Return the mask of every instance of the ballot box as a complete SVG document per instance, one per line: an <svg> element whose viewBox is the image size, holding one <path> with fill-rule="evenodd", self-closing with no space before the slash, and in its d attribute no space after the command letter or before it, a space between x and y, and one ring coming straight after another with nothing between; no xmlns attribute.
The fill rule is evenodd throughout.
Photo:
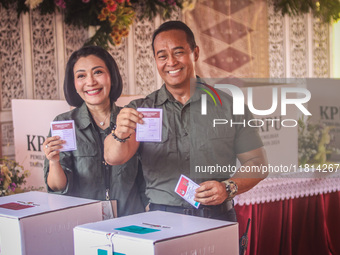
<svg viewBox="0 0 340 255"><path fill-rule="evenodd" d="M21 254L28 255L36 255L49 254L64 255L73 254L73 228L78 225L93 222L99 222L102 218L102 207L100 201L79 198L62 195L51 194L43 192L33 191L30 192L0 197L0 255L17 255Z"/></svg>
<svg viewBox="0 0 340 255"><path fill-rule="evenodd" d="M238 224L233 222L222 221L191 216L159 211L154 211L93 223L81 225L74 228L74 246L76 255L124 255L164 255L209 254L219 254L238 255L239 251L238 244Z"/></svg>

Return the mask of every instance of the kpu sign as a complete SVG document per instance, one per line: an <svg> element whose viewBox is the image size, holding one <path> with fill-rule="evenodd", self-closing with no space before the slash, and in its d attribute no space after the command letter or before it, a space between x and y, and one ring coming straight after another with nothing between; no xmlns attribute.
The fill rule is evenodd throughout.
<svg viewBox="0 0 340 255"><path fill-rule="evenodd" d="M66 101L46 100L36 100L14 99L12 103L15 149L16 161L23 166L25 170L29 170L30 174L27 180L26 186L31 187L31 186L36 188L43 187L45 188L43 169L45 155L42 148L42 145L46 138L50 129L50 124L57 115L70 110L70 107Z"/></svg>

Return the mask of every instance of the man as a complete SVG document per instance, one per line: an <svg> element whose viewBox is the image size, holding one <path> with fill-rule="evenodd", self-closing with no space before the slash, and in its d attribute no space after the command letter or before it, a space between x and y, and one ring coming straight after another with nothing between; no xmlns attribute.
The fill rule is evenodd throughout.
<svg viewBox="0 0 340 255"><path fill-rule="evenodd" d="M231 96L219 91L224 106L220 108L209 106L207 116L202 116L200 112L200 97L203 92L200 81L191 86L190 79L196 78L195 71L195 63L199 57L199 48L196 44L192 31L182 21L170 21L162 24L154 33L152 40L153 51L158 71L165 83L160 90L155 91L145 98L131 102L127 108L122 109L117 118L116 129L105 139L105 160L110 164L115 165L124 163L138 151L142 165L146 184L146 194L150 202L150 210L161 210L231 221L237 221L232 200L234 196L250 189L267 176L260 173L250 176L238 170L232 177L230 172L222 175L196 175L193 170L201 165L224 164L235 166L237 157L243 167L267 165L267 161L262 142L257 132L254 128L238 126L213 128L211 121L213 117L220 118L227 115L239 124L244 119L252 119L251 114L247 110L245 116L235 118L231 112L232 101ZM137 142L135 132L137 124L143 124L143 115L134 109L143 108L163 108L162 142ZM195 175L192 179L198 182L200 186L196 191L195 200L201 204L197 210L179 196L174 190L181 174L191 177Z"/></svg>

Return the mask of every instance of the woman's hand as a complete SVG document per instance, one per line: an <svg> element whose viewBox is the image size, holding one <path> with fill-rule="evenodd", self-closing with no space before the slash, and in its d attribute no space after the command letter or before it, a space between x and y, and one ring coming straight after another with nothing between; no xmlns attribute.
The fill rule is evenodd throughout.
<svg viewBox="0 0 340 255"><path fill-rule="evenodd" d="M142 124L143 124L143 114L139 113L139 112L132 108L123 108L120 112L117 117L116 124L116 128L115 132L116 136L122 139L123 139L135 133L136 127L137 127L137 123Z"/></svg>
<svg viewBox="0 0 340 255"><path fill-rule="evenodd" d="M59 136L54 136L47 138L43 144L43 149L46 157L49 161L58 162L60 159L60 154L59 150L64 147L62 145L66 142L63 140L61 140Z"/></svg>

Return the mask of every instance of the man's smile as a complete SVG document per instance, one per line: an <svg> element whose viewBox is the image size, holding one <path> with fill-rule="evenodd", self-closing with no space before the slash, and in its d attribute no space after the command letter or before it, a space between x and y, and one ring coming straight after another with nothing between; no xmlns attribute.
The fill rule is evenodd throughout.
<svg viewBox="0 0 340 255"><path fill-rule="evenodd" d="M180 68L180 69L169 71L167 72L170 74L175 74L181 71L183 68Z"/></svg>

